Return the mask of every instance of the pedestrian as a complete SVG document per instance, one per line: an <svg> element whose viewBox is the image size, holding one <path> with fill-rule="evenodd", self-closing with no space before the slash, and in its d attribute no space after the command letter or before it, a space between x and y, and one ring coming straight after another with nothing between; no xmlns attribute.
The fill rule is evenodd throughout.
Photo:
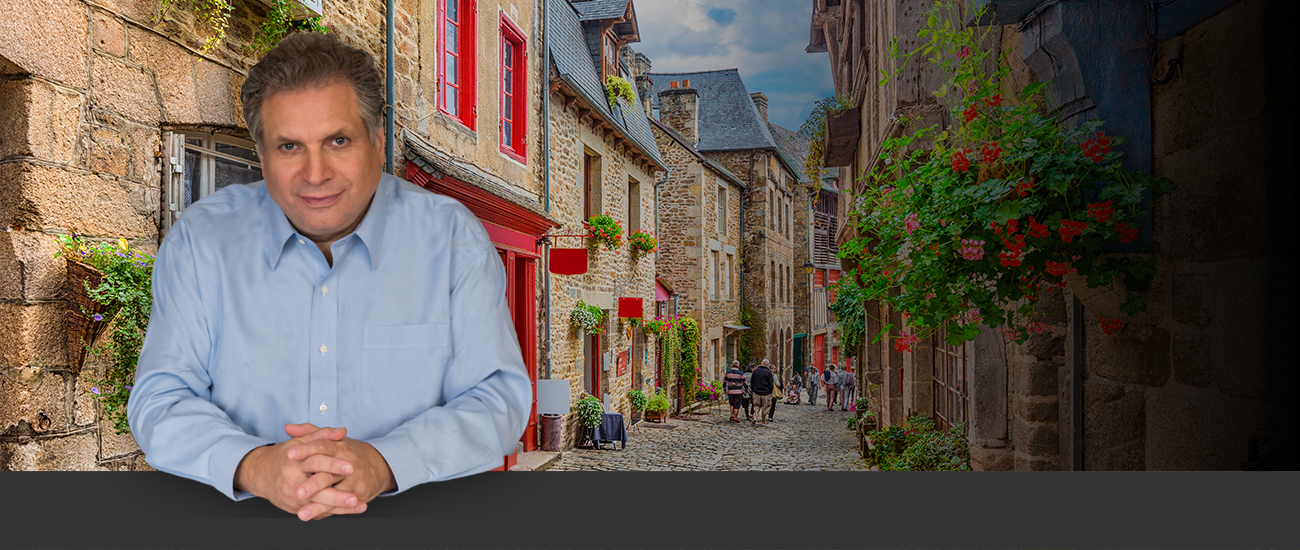
<svg viewBox="0 0 1300 550"><path fill-rule="evenodd" d="M763 426L767 426L767 420L770 414L769 409L775 405L772 395L775 385L773 373L768 367L768 363L766 360L752 370L751 387L753 394L754 405L757 410L760 422Z"/></svg>
<svg viewBox="0 0 1300 550"><path fill-rule="evenodd" d="M834 364L829 364L822 376L823 389L825 390L828 411L832 411L837 395L838 374L836 372Z"/></svg>
<svg viewBox="0 0 1300 550"><path fill-rule="evenodd" d="M812 366L808 366L805 372L804 382L808 392L809 405L816 405L817 400L820 374L816 368Z"/></svg>
<svg viewBox="0 0 1300 550"><path fill-rule="evenodd" d="M840 376L840 382L838 390L840 393L840 400L841 410L847 411L852 403L855 391L856 379L855 375L846 366Z"/></svg>
<svg viewBox="0 0 1300 550"><path fill-rule="evenodd" d="M743 375L744 382L742 392L742 406L745 412L747 420L753 421L752 412L752 389L751 384L752 372L753 366L747 366Z"/></svg>
<svg viewBox="0 0 1300 550"><path fill-rule="evenodd" d="M801 389L803 386L802 377L797 373L793 373L787 401L792 404L797 404L801 403Z"/></svg>
<svg viewBox="0 0 1300 550"><path fill-rule="evenodd" d="M771 394L772 400L769 408L762 410L768 421L774 420L774 415L778 401L783 395L783 391L780 378L773 373L773 382L774 386ZM772 365L768 360L764 359L761 364L772 372Z"/></svg>
<svg viewBox="0 0 1300 550"><path fill-rule="evenodd" d="M739 423L738 415L743 403L742 404L745 382L745 378L739 367L740 365L739 361L733 361L730 368L726 373L724 377L728 397L731 409L730 422Z"/></svg>

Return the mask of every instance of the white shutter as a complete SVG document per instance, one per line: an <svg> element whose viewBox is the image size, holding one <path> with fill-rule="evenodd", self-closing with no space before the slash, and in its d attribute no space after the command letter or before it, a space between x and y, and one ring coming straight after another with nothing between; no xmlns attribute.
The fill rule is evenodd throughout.
<svg viewBox="0 0 1300 550"><path fill-rule="evenodd" d="M165 235L172 225L180 216L184 209L185 161L185 135L178 133L164 132L163 138L164 154L163 196L162 233Z"/></svg>

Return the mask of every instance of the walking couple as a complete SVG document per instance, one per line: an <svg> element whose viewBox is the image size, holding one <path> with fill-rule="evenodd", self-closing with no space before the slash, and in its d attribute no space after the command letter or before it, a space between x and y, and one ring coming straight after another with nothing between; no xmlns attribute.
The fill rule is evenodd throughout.
<svg viewBox="0 0 1300 550"><path fill-rule="evenodd" d="M757 409L760 422L764 427L773 415L776 403L773 394L775 386L775 378L771 370L769 361L765 359L759 365L748 372L741 372L739 361L734 361L724 377L731 408L730 422L740 423L738 416L741 409L745 410L746 416L752 423L751 405Z"/></svg>

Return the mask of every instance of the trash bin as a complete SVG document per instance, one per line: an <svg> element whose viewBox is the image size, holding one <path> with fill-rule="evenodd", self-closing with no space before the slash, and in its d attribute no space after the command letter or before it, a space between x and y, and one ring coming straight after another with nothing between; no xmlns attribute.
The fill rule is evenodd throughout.
<svg viewBox="0 0 1300 550"><path fill-rule="evenodd" d="M541 420L542 435L541 450L551 452L557 452L562 450L563 428L562 415L554 414L543 414Z"/></svg>

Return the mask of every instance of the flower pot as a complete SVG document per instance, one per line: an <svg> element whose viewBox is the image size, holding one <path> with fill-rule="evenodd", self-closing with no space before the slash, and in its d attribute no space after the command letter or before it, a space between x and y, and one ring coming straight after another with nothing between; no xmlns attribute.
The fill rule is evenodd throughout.
<svg viewBox="0 0 1300 550"><path fill-rule="evenodd" d="M663 422L666 418L667 414L667 410L646 410L645 413L645 420L652 422Z"/></svg>
<svg viewBox="0 0 1300 550"><path fill-rule="evenodd" d="M111 321L116 311L109 311L107 307L94 301L87 292L87 287L96 288L103 282L103 273L90 265L68 258L67 263L68 293L65 316L66 340L70 372L75 376L79 375L85 361L89 349ZM93 319L96 315L101 315L99 322Z"/></svg>

